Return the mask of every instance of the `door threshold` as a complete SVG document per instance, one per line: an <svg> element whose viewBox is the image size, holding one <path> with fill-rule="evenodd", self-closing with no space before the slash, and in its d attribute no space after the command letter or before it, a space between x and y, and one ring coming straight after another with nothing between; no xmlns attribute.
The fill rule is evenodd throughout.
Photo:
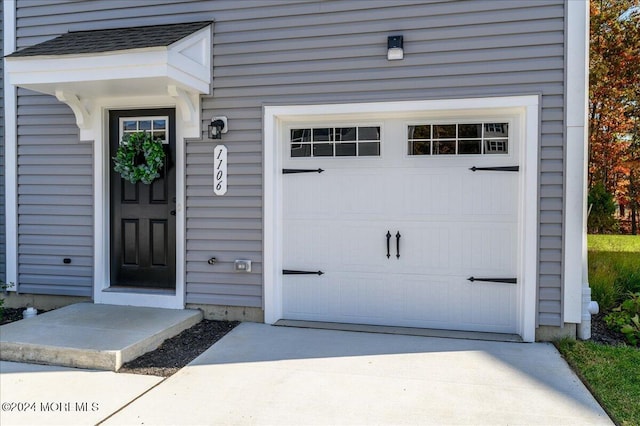
<svg viewBox="0 0 640 426"><path fill-rule="evenodd" d="M485 332L450 330L419 328L393 326L341 323L308 321L298 320L283 320L276 321L275 326L280 326L331 330L374 333L418 336L425 337L450 338L476 340L523 343L522 338L516 334Z"/></svg>
<svg viewBox="0 0 640 426"><path fill-rule="evenodd" d="M132 287L116 286L112 286L102 290L103 292L114 293L142 294L152 294L172 296L176 294L176 291L173 289L169 289L146 287Z"/></svg>

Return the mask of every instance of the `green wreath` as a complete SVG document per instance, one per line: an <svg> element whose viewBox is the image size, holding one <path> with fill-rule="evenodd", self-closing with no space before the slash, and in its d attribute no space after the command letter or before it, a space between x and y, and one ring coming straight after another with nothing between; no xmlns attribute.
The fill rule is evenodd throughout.
<svg viewBox="0 0 640 426"><path fill-rule="evenodd" d="M142 132L136 132L124 136L113 160L114 162L114 171L118 172L124 179L134 184L140 181L146 184L150 184L156 179L160 177L160 170L164 165L164 160L166 155L164 151L162 141L153 139L150 133Z"/></svg>

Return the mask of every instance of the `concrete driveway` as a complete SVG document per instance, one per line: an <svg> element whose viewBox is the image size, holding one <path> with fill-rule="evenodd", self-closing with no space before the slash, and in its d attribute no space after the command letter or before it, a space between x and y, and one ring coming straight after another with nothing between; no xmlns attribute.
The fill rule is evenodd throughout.
<svg viewBox="0 0 640 426"><path fill-rule="evenodd" d="M221 425L254 424L272 425L399 424L529 424L562 425L612 424L605 413L552 346L544 343L524 344L276 327L252 323L243 323L184 369L152 389L108 419L105 424Z"/></svg>

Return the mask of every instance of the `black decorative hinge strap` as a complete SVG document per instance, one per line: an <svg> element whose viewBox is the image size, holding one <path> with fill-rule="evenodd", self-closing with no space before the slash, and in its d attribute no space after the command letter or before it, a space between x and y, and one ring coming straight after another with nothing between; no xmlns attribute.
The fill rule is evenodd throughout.
<svg viewBox="0 0 640 426"><path fill-rule="evenodd" d="M292 270L283 270L283 274L286 275L317 275L319 276L324 274L324 272L322 271L312 271Z"/></svg>
<svg viewBox="0 0 640 426"><path fill-rule="evenodd" d="M324 172L324 170L320 168L316 169L284 169L282 170L283 174L288 174L307 173L320 173Z"/></svg>
<svg viewBox="0 0 640 426"><path fill-rule="evenodd" d="M467 280L471 282L479 281L486 282L505 283L512 284L516 284L517 282L517 278L479 278L471 276Z"/></svg>
<svg viewBox="0 0 640 426"><path fill-rule="evenodd" d="M468 169L474 172L477 171L501 171L518 172L519 170L519 166L513 166L491 167L478 167L474 166Z"/></svg>

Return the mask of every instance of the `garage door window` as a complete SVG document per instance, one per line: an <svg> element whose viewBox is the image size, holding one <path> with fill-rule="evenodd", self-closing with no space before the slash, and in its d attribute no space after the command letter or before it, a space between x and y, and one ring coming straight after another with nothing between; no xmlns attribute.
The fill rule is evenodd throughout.
<svg viewBox="0 0 640 426"><path fill-rule="evenodd" d="M290 149L291 157L355 157L380 156L380 126L350 126L348 127L334 127L300 128L290 129Z"/></svg>
<svg viewBox="0 0 640 426"><path fill-rule="evenodd" d="M509 144L508 123L476 123L436 124L421 124L408 126L408 154L413 156L432 155L475 155L508 154L509 150Z"/></svg>

